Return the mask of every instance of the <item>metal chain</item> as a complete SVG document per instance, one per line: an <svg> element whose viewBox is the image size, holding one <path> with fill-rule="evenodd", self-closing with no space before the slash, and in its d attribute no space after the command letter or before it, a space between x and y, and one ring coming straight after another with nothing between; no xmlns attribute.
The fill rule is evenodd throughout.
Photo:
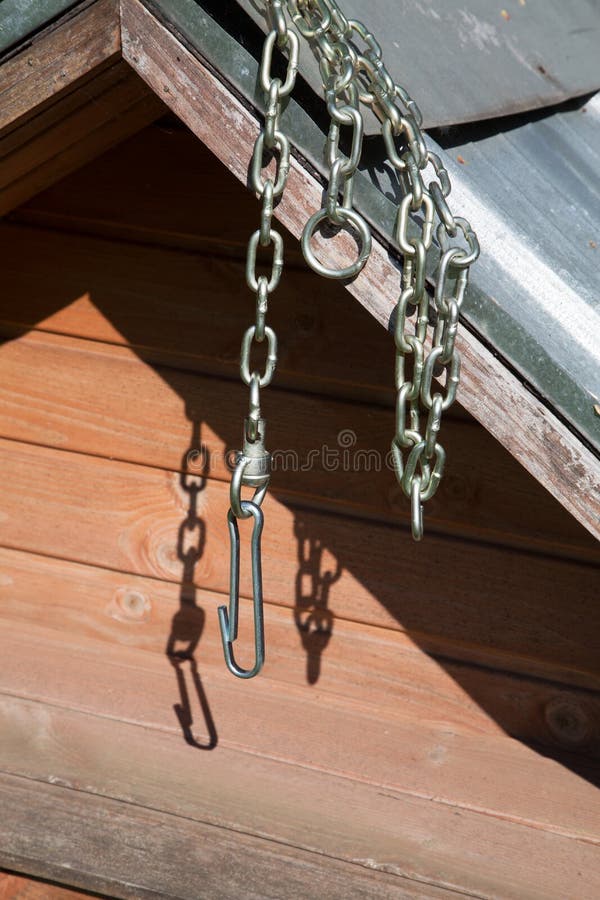
<svg viewBox="0 0 600 900"><path fill-rule="evenodd" d="M226 664L233 674L242 678L250 678L258 674L264 662L264 632L262 606L262 583L260 541L263 525L262 503L269 485L271 470L271 456L265 446L265 421L261 414L260 390L271 383L277 363L277 339L274 331L266 323L269 298L279 284L283 266L283 238L272 226L274 203L284 192L290 166L290 148L288 140L279 127L282 102L292 91L296 78L299 44L297 35L287 27L280 0L272 0L269 7L269 23L271 28L264 41L259 78L265 96L266 108L264 123L255 143L250 169L250 184L262 203L259 227L251 236L248 244L246 262L246 283L256 298L255 322L244 333L241 347L240 370L241 379L249 388L249 412L244 423L243 448L237 455L230 487L230 509L228 513L231 558L229 608L220 606L218 612ZM254 518L251 545L255 647L255 662L251 669L243 669L236 663L233 652L233 644L237 637L239 600L239 534L237 519ZM283 80L271 74L273 53L276 44L287 56L287 71ZM258 248L272 248L271 276L256 273ZM263 373L252 366L251 355L255 345L266 346L266 359ZM277 160L276 177L263 174L267 155ZM254 488L253 500L243 500L241 495L243 486Z"/></svg>
<svg viewBox="0 0 600 900"><path fill-rule="evenodd" d="M264 0L269 30L264 43L258 78L267 100L263 127L256 140L250 167L250 184L262 203L260 225L249 240L246 264L246 282L256 297L255 321L242 336L240 376L250 390L249 413L245 420L243 444L231 481L228 520L231 553L229 607L218 608L226 665L235 676L248 679L259 673L264 661L264 637L260 540L263 526L262 503L270 481L271 457L265 446L265 421L261 415L260 390L271 383L277 362L277 338L266 322L269 298L278 286L283 266L283 240L272 224L274 204L284 191L290 166L290 144L279 128L282 102L292 92L297 77L299 38L287 23L286 13L318 59L330 121L326 149L329 177L324 206L309 218L302 235L302 248L308 264L321 276L345 280L356 277L366 263L371 249L371 232L365 220L353 207L354 178L361 158L364 128L360 104L370 107L379 120L390 165L397 171L404 198L399 204L395 238L404 258L400 298L397 304L394 336L396 347L396 431L391 444L396 476L411 505L412 535L418 541L423 535L422 504L436 493L443 471L446 453L438 440L442 414L454 400L460 375L460 357L455 345L460 309L468 282L469 267L480 253L477 239L467 220L453 215L447 203L451 182L440 158L426 147L420 110L404 88L395 83L383 61L381 47L363 23L345 17L335 0ZM239 533L237 519L254 518L251 542L255 651L253 668L242 669L234 659L233 644L237 638L239 601ZM359 251L355 261L342 269L330 269L318 260L310 244L318 228L326 222L338 229L352 226L358 235ZM433 304L426 288L426 261L435 231L440 250ZM258 248L272 248L271 276L256 274ZM285 78L272 77L272 64L275 45L288 57ZM263 373L250 364L253 346L267 346ZM263 174L266 153L277 159L276 177ZM341 128L348 129L349 156L340 151ZM411 216L419 216L419 234L412 237L409 231ZM252 500L241 500L243 486L255 488ZM433 378L446 374L443 389L433 388ZM433 176L425 183L425 171L431 166ZM425 348L431 330L431 350Z"/></svg>
<svg viewBox="0 0 600 900"><path fill-rule="evenodd" d="M380 44L361 21L346 18L334 0L267 0L268 7L277 7L280 22L285 22L284 4L297 30L309 43L319 63L330 120L326 158L331 171L325 205L307 221L302 237L302 248L308 264L322 276L345 279L357 276L370 253L371 232L361 215L352 208L354 175L359 163L364 128L359 103L370 107L379 120L389 162L397 172L404 199L399 204L395 238L404 258L401 291L396 309L395 332L396 355L395 382L397 392L396 431L391 444L396 477L411 503L411 527L415 541L423 536L423 503L435 494L443 473L446 453L438 440L442 414L455 399L460 373L460 356L455 344L460 309L467 285L470 266L480 254L477 238L466 219L454 216L449 207L450 179L440 157L428 149L421 128L423 119L418 106L403 87L396 84L385 65ZM361 246L357 261L342 270L329 269L316 259L310 243L317 227L325 220L337 227L352 224L359 236ZM433 304L426 287L426 262L435 232L440 251ZM341 125L351 128L349 157L344 156L338 149ZM419 216L420 232L416 237L409 234L410 216ZM433 387L433 378L445 375L445 384L441 390ZM431 331L431 350L425 349Z"/></svg>

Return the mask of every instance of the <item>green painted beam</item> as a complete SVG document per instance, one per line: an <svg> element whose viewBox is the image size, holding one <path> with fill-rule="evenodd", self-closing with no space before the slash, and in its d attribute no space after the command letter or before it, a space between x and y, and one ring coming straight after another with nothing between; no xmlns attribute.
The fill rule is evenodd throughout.
<svg viewBox="0 0 600 900"><path fill-rule="evenodd" d="M42 28L69 9L77 5L81 0L0 0L0 55L5 52Z"/></svg>

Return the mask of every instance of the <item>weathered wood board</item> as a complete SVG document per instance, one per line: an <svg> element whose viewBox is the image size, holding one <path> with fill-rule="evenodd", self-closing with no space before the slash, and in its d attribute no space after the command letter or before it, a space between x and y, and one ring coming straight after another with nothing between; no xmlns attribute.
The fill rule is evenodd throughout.
<svg viewBox="0 0 600 900"><path fill-rule="evenodd" d="M0 785L14 829L0 823L3 848L0 857L44 876L75 881L80 886L101 891L124 900L156 900L167 897L197 900L199 894L220 900L242 896L251 900L277 900L283 891L292 900L316 900L325 896L335 900L353 896L361 900L447 897L449 892L415 876L412 867L407 875L374 871L373 861L360 859L347 863L318 852L307 852L283 842L246 834L240 826L231 829L176 813L166 813L130 801L122 802L55 784L47 785L8 775L0 776ZM38 817L49 825L40 843ZM139 744L134 753L145 755ZM86 749L75 745L75 754ZM188 781L185 788L188 792L193 782Z"/></svg>
<svg viewBox="0 0 600 900"><path fill-rule="evenodd" d="M36 37L23 50L0 66L0 216L154 120L165 110L162 103L121 60L121 41L117 0L99 0L70 15L60 28L52 28Z"/></svg>
<svg viewBox="0 0 600 900"><path fill-rule="evenodd" d="M218 826L224 838L235 840L250 834L316 855L323 856L442 887L460 889L479 896L528 897L560 897L570 884L577 884L577 897L592 898L599 886L598 844L558 834L528 823L488 815L485 810L461 809L435 798L413 795L373 780L359 781L342 772L335 775L315 765L303 766L226 747L198 757L198 751L166 732L14 698L1 698L0 709L8 738L4 764L14 783L24 777L37 783L38 804L53 794L52 787L78 790L85 784L86 804L81 804L79 815L93 820L93 810L106 798L142 808L152 817L152 809L177 817L172 826L181 831L186 820L208 830ZM10 847L35 840L35 826L21 833L5 826L10 835ZM68 836L45 844L57 844L58 858L74 859ZM139 876L158 878L149 860L137 864ZM136 812L130 808L114 826L116 833L127 833L127 819ZM522 854L524 845L529 851L527 867L514 867L515 854ZM188 876L202 865L202 858L189 861L182 873ZM37 736L32 751L23 750L23 733ZM153 853L163 863L172 852L164 845ZM112 860L113 873L122 878L123 857ZM4 790L10 799L9 780L4 778ZM215 872L214 858L203 863ZM130 859L129 840L122 840ZM171 887L169 895L182 896ZM287 872L279 876L286 885ZM224 896L232 896L230 884Z"/></svg>

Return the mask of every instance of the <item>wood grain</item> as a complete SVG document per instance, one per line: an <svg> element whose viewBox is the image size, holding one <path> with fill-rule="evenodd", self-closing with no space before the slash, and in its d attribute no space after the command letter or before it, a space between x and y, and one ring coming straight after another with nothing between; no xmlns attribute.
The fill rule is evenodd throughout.
<svg viewBox="0 0 600 900"><path fill-rule="evenodd" d="M533 672L541 661L563 678L597 679L599 629L597 596L598 574L595 567L431 536L426 545L415 545L389 526L308 510L289 502L282 504L270 497L265 508L268 525L263 536L265 598L288 608L309 603L314 594L333 616L406 631L416 639L433 634L450 642L455 650L476 647L505 654L507 665ZM189 543L205 539L195 567L194 582L200 587L226 592L229 563L225 519L228 503L227 485L210 479L196 497L196 516L188 529L190 494L176 473L3 440L0 444L4 489L0 544L171 581L180 580ZM244 596L250 596L249 570L244 556L241 589ZM183 543L178 553L178 532Z"/></svg>
<svg viewBox="0 0 600 900"><path fill-rule="evenodd" d="M600 749L598 549L477 425L448 422L448 451L467 476L447 479L425 547L415 547L394 523L397 503L391 473L329 473L322 464L304 475L282 471L278 494L268 500L264 547L268 660L262 680L241 686L224 671L215 611L227 588L225 448L234 445L245 397L237 382L238 340L251 308L239 260L255 210L250 196L233 228L217 184L218 168L188 135L152 129L156 142L146 157L141 137L37 201L1 229L6 267L0 333L15 338L0 349L0 470L4 476L0 526L0 755L2 864L116 896L282 896L381 897L500 896L510 898L597 897L600 820L594 793ZM4 125L0 212L31 196L159 115L163 105L118 58L116 4L98 0L70 37L66 25L31 58L15 57ZM345 293L300 271L297 246L291 246L286 286L273 302L273 321L284 340L279 387L268 396L272 447L291 445L304 454L352 426L360 449L386 449L392 425L389 338ZM593 463L568 433L468 334L465 403L589 528L597 512ZM247 178L239 140L250 149L257 123L137 0L122 0L127 60L243 181ZM350 289L386 327L397 287L397 270L378 244L369 267ZM290 194L278 211L296 235L321 188L294 162ZM207 483L180 472L200 440L212 454ZM182 159L175 177L143 192L162 154ZM249 653L249 602L242 601L240 654ZM197 154L197 172L187 199L183 186ZM19 224L62 228L62 235ZM250 591L245 555L242 593ZM126 208L119 222L114 197ZM104 240L67 233L83 230Z"/></svg>
<svg viewBox="0 0 600 900"><path fill-rule="evenodd" d="M172 117L146 128L96 160L30 200L11 214L10 221L72 232L103 236L109 238L241 259L245 257L249 236L256 228L259 212L259 203L250 191L244 190L219 159L179 122ZM286 270L291 266L306 269L299 245L289 233L284 233ZM168 180L163 177L164 168L170 159L178 162L170 168ZM324 286L326 293L332 293L334 286Z"/></svg>
<svg viewBox="0 0 600 900"><path fill-rule="evenodd" d="M600 537L600 463L554 415L472 335L464 330L458 345L464 361L461 402L525 467L536 478L595 536ZM136 0L122 0L122 55L154 90L164 96L168 105L208 147L220 157L241 181L246 182L248 158L258 131L258 123L251 113L230 94L227 88ZM398 287L398 273L386 247L375 240L369 261L361 273L347 288L386 328L392 314ZM287 191L277 209L277 217L298 237L310 212L320 204L321 186L297 161L293 159ZM247 154L240 153L240 145L249 149Z"/></svg>
<svg viewBox="0 0 600 900"><path fill-rule="evenodd" d="M0 697L0 721L11 739L4 742L3 767L31 775L19 762L27 722L19 724L14 698L36 701L39 707L59 707L141 727L148 732L166 733L195 750L222 752L236 751L262 758L266 769L270 760L337 777L352 779L407 796L427 799L434 808L451 808L478 813L484 822L490 817L596 845L600 845L600 814L594 799L598 770L594 763L581 757L574 772L503 736L465 733L451 721L423 721L329 693L281 684L272 675L243 693L223 668L202 660L195 666L182 661L176 671L166 658L124 648L113 648L34 628L30 646L37 656L20 684L16 675L19 633L12 627L7 628L7 662L2 662L2 693ZM77 772L69 758L61 765L57 758L46 759L44 772L59 769L61 781L74 782ZM500 771L509 773L500 781L491 780L478 761L483 758ZM125 761L113 774L125 782L129 763ZM189 696L184 711L179 683L184 684ZM140 704L139 683L145 684L144 699ZM294 725L294 718L306 724L300 731ZM35 762L35 747L26 758ZM326 739L326 734L336 734L335 742ZM162 788L169 795L168 780Z"/></svg>
<svg viewBox="0 0 600 900"><path fill-rule="evenodd" d="M227 858L229 841L235 844L241 862L256 836L276 841L281 886L287 851L317 853L314 864L322 867L325 857L354 863L357 876L373 870L482 896L549 898L571 896L593 899L600 887L596 846L512 821L505 821L363 782L220 747L198 759L199 753L171 735L36 703L2 698L1 706L4 723L10 723L3 789L12 815L17 803L8 785L23 784L22 777L37 781L36 790L44 813L49 808L42 798L54 798L54 808L60 812L65 790L85 787L85 802L80 802L79 815L71 816L85 835L90 826L78 820L82 817L95 828L94 843L102 847L107 839L94 811L106 804L105 798L122 801L121 814L109 820L116 836L125 833L120 854L112 844L111 874L125 882L124 855L138 863L138 885L147 870L157 879L157 861L169 875L174 863L170 829L156 827L162 845L140 859L135 848L148 845L139 833L135 844L126 829L142 812L153 823L153 809L174 816L173 827L180 847L188 828L219 829L222 858ZM15 821L1 822L3 853L33 853L31 816L21 813ZM70 863L85 857L70 831L54 827L47 848L54 846L53 859ZM207 870L224 878L210 850L212 840L196 835L196 854L186 853L185 874L196 871L203 856ZM198 896L180 889L176 896ZM264 886L258 896L272 896ZM226 896L235 895L229 883ZM156 783L163 785L157 796Z"/></svg>
<svg viewBox="0 0 600 900"><path fill-rule="evenodd" d="M92 704L107 701L117 717L165 728L174 724L169 697L174 687L174 677L163 656L168 646L180 653L196 638L200 641L197 658L207 687L237 688L223 668L222 650L215 609L225 598L217 593L26 553L2 549L0 555L3 576L0 588L0 610L4 639L3 687L37 699L50 689L44 672L59 672L67 659L92 660L110 668L87 676L86 696L79 691L79 676L68 682L56 681L54 699L76 708L110 715L110 708ZM555 752L574 749L589 756L598 755L598 695L542 679L514 676L491 667L502 662L491 653L486 657L487 667L473 661L452 660L433 639L424 645L404 633L335 619L326 631L306 628L288 610L268 603L265 610L268 647L266 677L282 690L303 688L320 699L328 694L343 706L379 711L381 717L449 729L455 734L470 737L508 735ZM136 679L127 683L127 662L153 672L157 681L142 712L138 709ZM25 670L19 661L19 635L27 633L32 657L45 660ZM249 654L250 605L242 603L242 652ZM223 714L239 708L228 693L217 705L221 726ZM158 661L128 653L128 649L158 655ZM511 741L503 750L514 757L516 749ZM559 702L565 715L563 721L557 716Z"/></svg>
<svg viewBox="0 0 600 900"><path fill-rule="evenodd" d="M124 803L55 785L45 785L3 774L0 779L7 817L0 825L2 840L0 859L14 868L24 867L41 876L64 879L76 885L130 900L157 900L161 898L197 899L199 895L224 900L239 896L253 900L279 897L282 883L290 900L324 897L390 898L439 897L447 893L409 879L372 871L272 841L190 819L176 813L170 815L128 801ZM136 756L144 755L141 746L135 748ZM47 823L40 833L39 821Z"/></svg>
<svg viewBox="0 0 600 900"><path fill-rule="evenodd" d="M118 0L99 0L84 6L80 12L68 15L60 25L46 30L0 67L0 215L17 206L157 118L165 110L161 103L121 60Z"/></svg>
<svg viewBox="0 0 600 900"><path fill-rule="evenodd" d="M40 112L48 105L76 88L79 82L119 59L121 46L118 10L118 0L99 0L78 14L69 18L58 27L32 39L31 44L13 58L3 63L0 68L0 138L10 129L17 127L24 120Z"/></svg>
<svg viewBox="0 0 600 900"><path fill-rule="evenodd" d="M0 900L76 900L92 896L58 885L33 879L13 873L0 871Z"/></svg>
<svg viewBox="0 0 600 900"><path fill-rule="evenodd" d="M198 469L205 459L209 476L227 482L231 474L225 454L239 442L236 424L243 414L247 393L241 384L164 367L149 367L131 349L41 332L33 332L0 347L0 434L7 438L170 469ZM265 403L269 415L268 446L275 455L275 473L271 487L279 497L294 496L311 505L406 526L407 504L386 461L394 425L394 411L374 405L350 404L323 397L273 390ZM551 498L482 427L454 421L446 422L444 440L452 465L428 511L429 529L599 563L600 545ZM18 287L11 279L11 303L19 305ZM344 433L353 444L343 454L339 441ZM384 353L387 337L378 331ZM338 453L337 468L328 462ZM344 369L344 357L340 352L339 369Z"/></svg>
<svg viewBox="0 0 600 900"><path fill-rule="evenodd" d="M105 151L161 115L163 108L160 102L121 62L112 68L99 74L95 81L81 85L75 95L70 95L8 135L5 145L0 138L0 168L2 175L0 182L0 215L5 213Z"/></svg>
<svg viewBox="0 0 600 900"><path fill-rule="evenodd" d="M42 229L0 224L0 235L5 249L1 325L3 335L33 328L134 347L137 353L147 360L202 372L223 374L238 382L240 342L252 314L253 298L245 284L243 264L234 261L157 248L55 233ZM351 302L341 286L316 280L312 272L288 272L270 303L269 319L281 338L276 383L303 392L393 404L391 375L393 367L392 341L359 305ZM36 260L35 270L29 264L32 255Z"/></svg>

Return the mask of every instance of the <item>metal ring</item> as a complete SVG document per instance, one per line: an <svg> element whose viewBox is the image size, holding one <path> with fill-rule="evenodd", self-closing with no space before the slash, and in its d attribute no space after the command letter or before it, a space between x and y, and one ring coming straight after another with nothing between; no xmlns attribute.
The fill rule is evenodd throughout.
<svg viewBox="0 0 600 900"><path fill-rule="evenodd" d="M460 247L456 248L460 251L459 255L454 257L451 264L453 268L460 269L466 269L476 261L480 253L480 247L477 237L470 224L465 218L457 216L454 219L455 224L461 231L468 246L470 252L468 253ZM442 221L437 229L437 237L442 252L446 252L455 248L450 246L450 236L447 232L444 224Z"/></svg>
<svg viewBox="0 0 600 900"><path fill-rule="evenodd" d="M421 401L424 408L430 411L433 402L431 394L434 368L444 354L444 346L435 346L431 351L423 367L420 391ZM444 367L447 373L445 386L446 394L443 401L442 410L446 411L455 399L459 382L460 374L461 358L458 350L454 350L451 359Z"/></svg>
<svg viewBox="0 0 600 900"><path fill-rule="evenodd" d="M329 218L326 208L319 210L310 217L305 226L302 234L301 243L303 254L307 263L315 272L323 277L334 279L350 279L356 277L364 266L370 254L371 248L371 234L367 223L355 210L343 207L339 207L336 212L339 218L350 222L358 232L362 246L355 262L344 268L337 270L328 268L318 261L313 252L310 243L316 229L321 222Z"/></svg>
<svg viewBox="0 0 600 900"><path fill-rule="evenodd" d="M284 262L283 251L283 240L280 234L275 229L271 228L269 232L269 238L273 245L273 252L271 272L267 287L268 293L272 293L277 287L279 283ZM261 229L257 229L251 236L248 242L245 273L246 275L246 282L250 290L257 292L259 290L258 279L256 274L257 252L261 237Z"/></svg>

